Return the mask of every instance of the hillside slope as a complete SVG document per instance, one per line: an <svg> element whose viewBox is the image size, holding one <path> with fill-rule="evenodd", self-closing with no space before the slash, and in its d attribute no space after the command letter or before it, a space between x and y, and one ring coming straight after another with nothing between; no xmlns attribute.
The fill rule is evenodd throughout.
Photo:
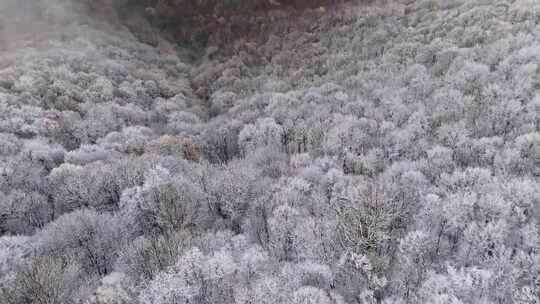
<svg viewBox="0 0 540 304"><path fill-rule="evenodd" d="M292 11L274 10L249 16L234 15L216 19L188 34L192 45L175 45L175 37L185 37L181 27L158 31L142 13L71 0L32 1L25 7L13 0L0 5L0 156L0 293L6 303L140 303L163 304L198 303L540 303L540 51L540 4L533 0L481 1L449 0L352 2L333 7Z"/></svg>

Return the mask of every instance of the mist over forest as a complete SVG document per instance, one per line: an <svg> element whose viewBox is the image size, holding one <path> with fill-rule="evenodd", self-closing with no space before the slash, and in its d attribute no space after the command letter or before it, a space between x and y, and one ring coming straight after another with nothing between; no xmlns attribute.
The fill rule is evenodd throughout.
<svg viewBox="0 0 540 304"><path fill-rule="evenodd" d="M517 304L540 303L540 0L75 0L0 0L0 304Z"/></svg>

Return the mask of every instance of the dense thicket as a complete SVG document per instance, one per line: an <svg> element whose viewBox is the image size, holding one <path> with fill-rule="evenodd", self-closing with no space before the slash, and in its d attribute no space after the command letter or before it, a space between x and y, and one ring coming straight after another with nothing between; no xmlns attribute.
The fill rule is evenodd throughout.
<svg viewBox="0 0 540 304"><path fill-rule="evenodd" d="M131 16L110 6L94 7L83 1L50 0L45 8L40 1L21 2L5 0L0 7L0 111L0 302L10 304L39 303L55 304L306 303L540 303L540 96L539 92L540 6L536 1L403 0L350 3L337 10L308 9L300 14L275 9L261 14L230 16L218 27L189 34L204 35L204 52L193 52L170 41L180 29L155 30L155 23L133 10Z"/></svg>

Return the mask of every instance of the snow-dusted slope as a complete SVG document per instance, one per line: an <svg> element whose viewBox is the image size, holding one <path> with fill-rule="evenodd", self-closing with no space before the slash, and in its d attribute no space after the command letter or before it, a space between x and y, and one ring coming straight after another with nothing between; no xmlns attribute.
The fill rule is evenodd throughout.
<svg viewBox="0 0 540 304"><path fill-rule="evenodd" d="M207 28L192 28L193 46L174 46L171 37L185 36L181 28L165 33L154 28L141 16L83 2L59 0L48 6L37 0L25 8L10 0L1 7L0 31L0 233L0 298L9 303L482 303L539 303L540 245L540 96L539 92L540 4L535 1L372 1L294 12L276 10L249 16L230 16L209 20Z"/></svg>

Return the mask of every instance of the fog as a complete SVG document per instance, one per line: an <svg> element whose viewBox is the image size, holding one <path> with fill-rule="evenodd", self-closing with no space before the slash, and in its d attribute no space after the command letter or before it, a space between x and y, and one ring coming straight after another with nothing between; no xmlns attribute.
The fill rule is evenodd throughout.
<svg viewBox="0 0 540 304"><path fill-rule="evenodd" d="M125 29L118 15L119 11L125 16L131 18L136 16L141 9L136 9L126 1L97 0L99 1L79 0L3 0L0 4L0 44L3 50L26 46L37 46L52 39L65 39L81 38L92 34L85 33L85 29L94 29L117 35L122 35Z"/></svg>

